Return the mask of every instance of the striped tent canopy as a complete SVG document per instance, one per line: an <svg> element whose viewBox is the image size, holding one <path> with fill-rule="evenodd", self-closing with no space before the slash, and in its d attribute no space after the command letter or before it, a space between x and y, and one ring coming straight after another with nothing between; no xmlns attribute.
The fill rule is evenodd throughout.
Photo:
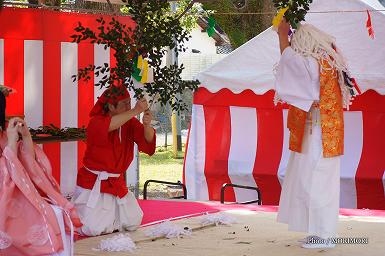
<svg viewBox="0 0 385 256"><path fill-rule="evenodd" d="M17 90L17 93L10 95L7 100L7 115L24 115L29 126L35 128L40 126L53 124L59 128L87 126L89 119L89 113L94 103L103 91L93 85L101 77L92 77L88 84L82 81L73 82L71 76L77 73L78 68L93 64L97 66L107 63L114 67L115 60L109 48L104 49L104 45L100 45L83 42L79 44L73 43L70 36L74 34L74 29L80 21L83 26L89 27L96 30L98 24L95 20L102 16L108 22L113 16L84 14L25 8L3 8L0 12L0 84L4 84ZM54 177L61 183L61 189L64 194L71 194L74 190L76 183L77 169L82 166L82 160L85 148L85 142L73 142L44 144L43 148L51 161ZM135 24L129 17L117 16L116 19L130 26Z"/></svg>
<svg viewBox="0 0 385 256"><path fill-rule="evenodd" d="M263 204L278 204L282 182L289 157L288 142L289 134L286 124L287 110L285 106L274 107L273 102L274 75L273 70L280 57L277 33L270 28L234 51L229 55L198 75L201 85L194 97L193 111L184 168L184 179L188 189L188 198L199 200L219 200L221 187L225 183L230 183L261 187ZM349 111L345 111L345 152L341 162L341 183L340 206L347 208L362 208L385 209L385 157L385 62L385 53L383 49L385 42L385 12L374 11L385 9L377 0L315 0L306 18L308 22L335 36L339 47L345 56L353 74L364 93L355 100ZM255 191L236 189L227 189L225 196L226 201L248 201L256 198ZM366 10L370 11L375 36L374 40L369 37L366 25L367 15Z"/></svg>

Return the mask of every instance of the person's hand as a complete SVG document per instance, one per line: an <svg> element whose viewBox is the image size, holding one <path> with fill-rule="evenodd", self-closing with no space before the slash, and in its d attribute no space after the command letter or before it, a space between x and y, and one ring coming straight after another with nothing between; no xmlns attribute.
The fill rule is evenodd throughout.
<svg viewBox="0 0 385 256"><path fill-rule="evenodd" d="M5 97L6 97L13 93L14 93L18 92L14 89L7 86L3 85L0 84L0 88L1 94L2 92Z"/></svg>
<svg viewBox="0 0 385 256"><path fill-rule="evenodd" d="M151 126L151 122L153 119L153 117L151 111L147 109L148 110L145 110L142 121L144 126L147 127Z"/></svg>
<svg viewBox="0 0 385 256"><path fill-rule="evenodd" d="M148 109L148 104L146 99L142 98L138 100L135 105L134 110L135 110L137 114L139 114L143 112Z"/></svg>
<svg viewBox="0 0 385 256"><path fill-rule="evenodd" d="M18 128L20 125L18 121L18 118L13 118L9 120L8 125L6 132L7 132L8 142L7 146L11 148L14 152L15 153L17 153L17 142L19 138L19 133Z"/></svg>
<svg viewBox="0 0 385 256"><path fill-rule="evenodd" d="M23 119L19 118L15 118L18 123L17 126L19 134L24 138L32 136L31 135L29 131L28 127L26 123Z"/></svg>
<svg viewBox="0 0 385 256"><path fill-rule="evenodd" d="M278 28L278 32L279 36L284 36L288 37L288 36L290 29L290 24L286 21L285 17L283 17L280 24Z"/></svg>
<svg viewBox="0 0 385 256"><path fill-rule="evenodd" d="M9 96L10 92L11 91L7 89L3 89L2 92L3 93L5 97Z"/></svg>

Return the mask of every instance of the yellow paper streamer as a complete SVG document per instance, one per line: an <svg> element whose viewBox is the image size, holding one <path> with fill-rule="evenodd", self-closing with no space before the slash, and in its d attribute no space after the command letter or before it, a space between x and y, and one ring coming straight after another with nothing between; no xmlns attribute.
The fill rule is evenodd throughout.
<svg viewBox="0 0 385 256"><path fill-rule="evenodd" d="M141 70L142 70L143 63L143 59L142 55L139 55L138 57L137 68Z"/></svg>
<svg viewBox="0 0 385 256"><path fill-rule="evenodd" d="M142 71L143 73L141 81L143 83L147 83L148 81L148 69L149 67L148 62L145 58L143 61L143 69Z"/></svg>
<svg viewBox="0 0 385 256"><path fill-rule="evenodd" d="M281 9L280 9L276 15L273 19L272 22L273 28L274 30L278 30L279 25L281 22L286 12L289 8L290 7L286 7Z"/></svg>

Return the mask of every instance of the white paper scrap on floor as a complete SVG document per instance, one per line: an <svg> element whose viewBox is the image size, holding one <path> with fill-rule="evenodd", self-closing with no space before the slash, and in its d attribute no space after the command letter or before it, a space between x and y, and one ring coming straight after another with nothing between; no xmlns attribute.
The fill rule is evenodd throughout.
<svg viewBox="0 0 385 256"><path fill-rule="evenodd" d="M181 238L165 239L167 238L156 239L147 237L145 232L153 226L144 227L129 233L137 248L133 253L125 252L115 252L95 251L91 248L97 248L101 240L118 235L116 233L104 236L94 237L81 240L75 243L75 255L79 256L104 255L122 256L133 255L147 256L162 255L173 256L198 255L210 256L219 255L224 256L245 255L250 256L254 255L275 256L319 255L321 250L323 256L346 255L352 256L375 255L385 251L385 237L382 232L385 228L385 217L350 217L340 216L337 229L338 237L331 243L336 243L334 249L304 249L298 241L304 238L307 234L287 231L287 225L276 222L277 213L240 210L223 212L238 221L230 225L217 225L213 224L202 227L202 216L173 221L177 226L192 228L192 235ZM312 242L318 243L313 238Z"/></svg>

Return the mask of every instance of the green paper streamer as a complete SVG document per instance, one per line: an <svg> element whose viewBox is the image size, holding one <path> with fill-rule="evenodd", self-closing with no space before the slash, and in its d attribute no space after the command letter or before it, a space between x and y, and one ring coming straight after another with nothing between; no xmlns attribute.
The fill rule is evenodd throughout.
<svg viewBox="0 0 385 256"><path fill-rule="evenodd" d="M209 37L212 37L214 35L215 31L216 22L213 16L210 16L208 19L208 26L206 30L207 33Z"/></svg>
<svg viewBox="0 0 385 256"><path fill-rule="evenodd" d="M138 55L135 55L137 56L133 59L134 61L132 76L133 78L139 82L141 81L142 77L140 75L141 70L137 67L138 63Z"/></svg>

